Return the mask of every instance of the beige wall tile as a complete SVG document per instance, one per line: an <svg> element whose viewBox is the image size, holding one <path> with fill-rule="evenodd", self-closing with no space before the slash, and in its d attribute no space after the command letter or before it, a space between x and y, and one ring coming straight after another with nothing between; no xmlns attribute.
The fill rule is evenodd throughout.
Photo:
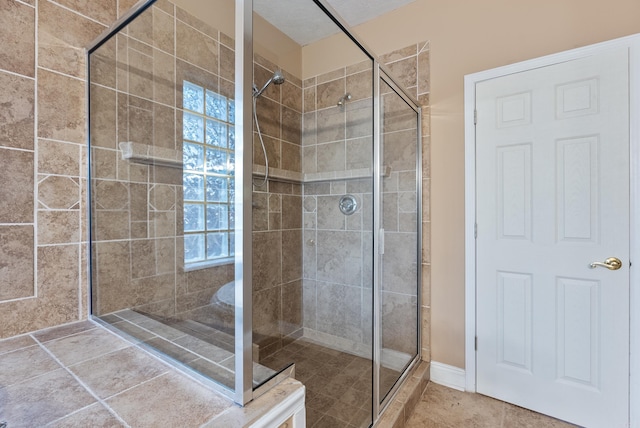
<svg viewBox="0 0 640 428"><path fill-rule="evenodd" d="M9 71L31 77L35 76L35 10L33 8L12 0L7 0L0 3L0 38L3 42L0 45L0 68ZM1 86L6 89L8 86Z"/></svg>
<svg viewBox="0 0 640 428"><path fill-rule="evenodd" d="M95 210L93 213L94 217L93 218L94 239L100 241L130 239L130 228L129 211L115 211Z"/></svg>
<svg viewBox="0 0 640 428"><path fill-rule="evenodd" d="M130 242L101 242L94 244L94 253L97 259L93 266L96 266L96 278L98 287L96 287L94 297L96 300L95 310L97 315L105 314L117 310L132 307L135 303L135 294L132 290L130 283L131 275L131 267Z"/></svg>
<svg viewBox="0 0 640 428"><path fill-rule="evenodd" d="M302 172L301 157L302 149L299 145L282 142L281 147L281 154L282 158L281 160L282 168L291 171Z"/></svg>
<svg viewBox="0 0 640 428"><path fill-rule="evenodd" d="M302 280L297 280L282 286L282 329L281 334L285 336L290 334L302 328Z"/></svg>
<svg viewBox="0 0 640 428"><path fill-rule="evenodd" d="M67 7L85 16L93 19L107 25L111 25L117 17L117 0L103 0L99 2L88 2L81 0L55 0L56 3Z"/></svg>
<svg viewBox="0 0 640 428"><path fill-rule="evenodd" d="M254 334L260 335L264 337L271 338L280 339L281 303L281 287L271 287L253 292L253 328ZM267 345L262 342L261 346Z"/></svg>
<svg viewBox="0 0 640 428"><path fill-rule="evenodd" d="M92 146L108 148L113 149L117 149L116 132L117 128L116 117L116 91L92 84L90 88L90 105L92 113L92 119L90 125Z"/></svg>
<svg viewBox="0 0 640 428"><path fill-rule="evenodd" d="M32 152L4 149L0 149L0 158L3 162L3 172L0 176L0 223L32 223L34 220L33 216L34 202L34 179L33 175L34 161L34 153Z"/></svg>
<svg viewBox="0 0 640 428"><path fill-rule="evenodd" d="M54 176L42 177L38 185L38 201L47 208L52 209L68 209L77 208L80 201L80 189L78 179L74 179L69 177Z"/></svg>
<svg viewBox="0 0 640 428"><path fill-rule="evenodd" d="M415 56L417 53L417 45L411 45L406 47L395 50L389 53L385 54L380 57L380 61L383 63L388 64L392 62L404 59L411 56Z"/></svg>
<svg viewBox="0 0 640 428"><path fill-rule="evenodd" d="M118 17L120 17L128 12L137 2L137 0L118 0Z"/></svg>
<svg viewBox="0 0 640 428"><path fill-rule="evenodd" d="M417 56L413 56L394 62L387 64L390 72L401 86L408 88L415 87L417 79ZM415 51L415 45L414 47L414 53Z"/></svg>
<svg viewBox="0 0 640 428"><path fill-rule="evenodd" d="M174 56L155 49L153 53L153 99L160 103L166 104L170 106L174 106L176 102L175 65ZM171 137L175 134L171 132L166 134ZM176 123L172 117L171 124Z"/></svg>
<svg viewBox="0 0 640 428"><path fill-rule="evenodd" d="M112 38L103 43L100 47L91 54L90 62L91 72L91 82L116 89L116 72L117 60L116 56L117 48L117 37L112 37Z"/></svg>
<svg viewBox="0 0 640 428"><path fill-rule="evenodd" d="M52 211L38 210L38 244L41 245L71 243L76 243L80 242L80 214L79 210L61 211Z"/></svg>
<svg viewBox="0 0 640 428"><path fill-rule="evenodd" d="M283 106L287 107L294 110L299 113L303 112L302 111L302 89L297 85L287 80L286 79L284 83L281 87L282 102Z"/></svg>
<svg viewBox="0 0 640 428"><path fill-rule="evenodd" d="M352 95L351 101L357 101L357 100L370 98L373 96L372 77L372 71L367 71L349 75L346 78L346 91Z"/></svg>
<svg viewBox="0 0 640 428"><path fill-rule="evenodd" d="M317 164L318 172L344 171L346 167L345 157L345 141L336 142L325 144L319 144L317 147Z"/></svg>
<svg viewBox="0 0 640 428"><path fill-rule="evenodd" d="M373 106L372 99L370 98L359 100L361 101L348 102L346 106L346 138L349 139L369 136L373 136Z"/></svg>
<svg viewBox="0 0 640 428"><path fill-rule="evenodd" d="M315 130L318 145L319 143L330 142L344 140L345 136L345 116L344 111L340 108L335 106L324 110L319 110L317 113L317 122ZM325 171L327 170L320 169L320 171Z"/></svg>
<svg viewBox="0 0 640 428"><path fill-rule="evenodd" d="M80 245L58 245L38 248L38 298L47 304L43 305L44 318L55 323L51 325L68 323L79 319L78 309L80 297L78 291L80 274L78 265Z"/></svg>
<svg viewBox="0 0 640 428"><path fill-rule="evenodd" d="M417 341L417 301L415 296L396 294L397 293L382 292L382 320L383 324L382 339L382 344L383 348L388 348L411 355L416 353L420 345Z"/></svg>
<svg viewBox="0 0 640 428"><path fill-rule="evenodd" d="M218 72L218 42L211 37L204 34L198 31L192 27L177 20L176 25L176 55L183 60L207 70Z"/></svg>
<svg viewBox="0 0 640 428"><path fill-rule="evenodd" d="M302 244L302 229L297 229L295 230L282 230L282 251L283 255L282 262L282 279L283 283L301 279L302 275L302 252L300 251ZM292 333L290 331L284 334Z"/></svg>
<svg viewBox="0 0 640 428"><path fill-rule="evenodd" d="M282 283L281 263L282 257L281 251L282 245L282 238L280 230L272 232L259 232L253 233L253 284L254 292L277 285Z"/></svg>
<svg viewBox="0 0 640 428"><path fill-rule="evenodd" d="M318 84L316 91L317 91L317 108L318 110L336 106L338 101L346 94L345 79L332 80L325 83Z"/></svg>
<svg viewBox="0 0 640 428"><path fill-rule="evenodd" d="M302 117L300 113L291 109L283 107L282 110L281 122L282 132L282 140L299 145L301 144L301 131ZM287 167L287 163L284 163L285 169L292 169Z"/></svg>
<svg viewBox="0 0 640 428"><path fill-rule="evenodd" d="M2 87L0 94L0 146L12 147L31 150L34 146L34 125L35 103L35 85L33 80L6 73L0 72L0 87Z"/></svg>
<svg viewBox="0 0 640 428"><path fill-rule="evenodd" d="M148 54L143 53L130 47L128 55L129 59L129 72L128 76L129 82L129 94L146 99L153 99L153 56Z"/></svg>
<svg viewBox="0 0 640 428"><path fill-rule="evenodd" d="M426 50L419 53L418 58L418 94L426 94L430 92L430 50Z"/></svg>
<svg viewBox="0 0 640 428"><path fill-rule="evenodd" d="M66 143L41 139L38 142L38 172L42 174L52 174L74 176L80 176L80 147L76 144Z"/></svg>
<svg viewBox="0 0 640 428"><path fill-rule="evenodd" d="M265 97L261 96L257 101L257 113L261 131L265 135L277 138L281 138L281 123L280 107L278 103Z"/></svg>
<svg viewBox="0 0 640 428"><path fill-rule="evenodd" d="M233 50L221 44L219 48L220 50L220 77L232 82L235 80L235 54ZM233 44L227 44L227 46L233 47Z"/></svg>
<svg viewBox="0 0 640 428"><path fill-rule="evenodd" d="M338 79L345 76L345 69L339 69L326 73L322 74L316 77L317 81L318 86L319 85L325 82L329 82L329 81Z"/></svg>
<svg viewBox="0 0 640 428"><path fill-rule="evenodd" d="M0 259L3 263L0 267L0 301L20 298L29 297L34 295L34 229L32 225L26 225L24 226L0 226ZM0 328L0 338L2 332Z"/></svg>
<svg viewBox="0 0 640 428"><path fill-rule="evenodd" d="M40 1L38 5L38 66L76 77L84 77L86 73L86 58L85 47L104 31L106 27L72 12L49 1ZM105 2L82 2L75 0L66 0L66 2L75 2L90 5L86 8L101 8L101 5L113 2L113 0Z"/></svg>
<svg viewBox="0 0 640 428"><path fill-rule="evenodd" d="M131 278L141 278L155 275L156 271L155 244L155 240L151 239L146 240L132 241L131 244Z"/></svg>
<svg viewBox="0 0 640 428"><path fill-rule="evenodd" d="M68 77L42 69L38 73L38 137L85 144L85 84L80 80Z"/></svg>
<svg viewBox="0 0 640 428"><path fill-rule="evenodd" d="M175 118L176 112L173 108L154 103L153 108L153 145L156 147L162 147L172 149L176 149L176 131ZM181 140L178 144L180 145L179 150L182 151ZM171 97L170 103L174 104L174 99Z"/></svg>
<svg viewBox="0 0 640 428"><path fill-rule="evenodd" d="M153 43L155 47L171 54L174 54L174 23L172 14L167 13L154 5L152 8L153 24ZM166 3L172 6L168 1Z"/></svg>

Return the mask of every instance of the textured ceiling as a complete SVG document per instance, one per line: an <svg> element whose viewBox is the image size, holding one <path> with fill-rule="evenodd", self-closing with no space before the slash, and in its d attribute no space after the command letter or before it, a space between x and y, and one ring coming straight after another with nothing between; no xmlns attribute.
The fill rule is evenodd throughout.
<svg viewBox="0 0 640 428"><path fill-rule="evenodd" d="M257 13L302 46L309 44L333 34L339 32L337 27L315 4L312 0L254 0L254 8ZM365 22L410 3L416 0L326 0L351 27Z"/></svg>

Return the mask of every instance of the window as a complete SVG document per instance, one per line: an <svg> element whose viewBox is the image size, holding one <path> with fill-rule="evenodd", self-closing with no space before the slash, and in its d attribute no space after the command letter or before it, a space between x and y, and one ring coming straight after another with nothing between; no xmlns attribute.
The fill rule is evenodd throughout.
<svg viewBox="0 0 640 428"><path fill-rule="evenodd" d="M186 267L194 267L205 262L220 261L234 256L234 229L235 225L234 200L234 168L235 164L234 151L235 147L234 122L235 109L233 100L185 80L183 86L183 183L184 215L184 259Z"/></svg>

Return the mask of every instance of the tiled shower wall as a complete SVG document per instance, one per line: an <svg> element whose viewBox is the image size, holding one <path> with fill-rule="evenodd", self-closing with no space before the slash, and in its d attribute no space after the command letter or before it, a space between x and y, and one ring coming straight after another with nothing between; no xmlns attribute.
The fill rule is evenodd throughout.
<svg viewBox="0 0 640 428"><path fill-rule="evenodd" d="M323 340L340 342L344 346L370 345L371 339L371 214L371 177L357 180L328 180L304 184L304 320L305 332L319 332ZM430 360L429 331L430 315L429 120L429 44L422 42L384 55L381 60L397 80L421 105L423 122L422 135L423 165L423 218L422 301L418 303L415 294L403 289L402 285L415 281L416 265L411 254L414 247L406 240L405 233L415 230L416 212L414 167L415 149L403 146L403 141L411 143L411 128L405 139L397 132L401 124L394 123L388 139L397 138L385 146L384 156L392 169L391 176L383 178L383 203L386 241L385 268L394 265L394 269L384 269L383 311L385 315L383 325L386 332L384 346L410 354L415 330L407 327L406 313L417 304L422 305L422 353L425 360ZM371 80L371 63L364 62L304 80L303 168L304 173L328 173L349 171L362 176L372 163ZM338 209L338 201L343 194L353 194L362 207L353 216L344 216ZM349 92L353 98L340 107L336 101ZM403 106L393 104L385 105L387 112ZM408 158L408 165L401 160L403 155Z"/></svg>
<svg viewBox="0 0 640 428"><path fill-rule="evenodd" d="M302 255L300 250L302 243L302 184L271 179L263 186L263 176L257 174L254 178L253 209L253 291L254 342L260 346L260 358L266 357L279 349L288 341L298 338L302 332ZM302 81L283 70L286 79L282 85L272 84L257 100L257 113L270 168L300 173L301 167ZM279 67L259 55L254 56L254 81L260 88ZM254 163L264 165L264 156L257 133L254 131Z"/></svg>
<svg viewBox="0 0 640 428"><path fill-rule="evenodd" d="M126 308L132 308L159 316L185 318L205 315L196 312L210 303L211 297L220 287L234 278L234 263L190 271L184 271L182 157L183 81L188 81L227 97L234 98L234 65L233 40L165 0L160 0L140 15L116 36L105 43L91 56L91 149L94 253L94 312L100 315ZM176 159L179 163L175 167L147 165L121 160L120 142L131 142L164 158ZM213 321L222 325L228 320L222 317Z"/></svg>
<svg viewBox="0 0 640 428"><path fill-rule="evenodd" d="M160 316L194 319L230 332L234 324L233 313L224 313L208 306L212 297L221 286L233 279L234 264L183 272L182 169L141 165L121 160L117 144L126 140L182 158L182 82L186 80L230 98L234 97L234 56L232 39L201 22L166 1L161 1L141 15L122 33L99 49L92 64L92 103L101 110L92 115L92 143L95 213L94 227L96 240L96 309L102 314L130 307ZM256 185L254 196L254 296L255 342L261 346L261 356L281 347L282 338L301 330L301 259L299 252L301 237L301 192L299 184L270 180L267 186ZM271 167L300 172L301 81L285 71L286 81L282 86L271 85L258 100L258 115ZM277 66L256 54L255 79L260 85L268 80ZM265 163L256 133L254 152L258 165Z"/></svg>
<svg viewBox="0 0 640 428"><path fill-rule="evenodd" d="M383 55L380 59L387 67L398 83L417 99L421 108L422 118L422 190L422 262L421 301L422 319L420 320L422 329L422 340L420 344L423 360L431 361L430 334L431 277L430 214L430 107L429 99L430 89L430 51L428 42L421 42ZM403 212L402 206L398 205L398 217L410 217L411 213ZM398 191L402 190L400 177ZM402 231L402 225L399 221L398 228ZM385 193L389 190L382 189Z"/></svg>
<svg viewBox="0 0 640 428"><path fill-rule="evenodd" d="M372 244L372 181L371 176L373 133L372 72L372 61L366 61L307 79L304 84L303 170L307 176L318 177L360 170L360 178L345 180L320 180L304 185L304 325L306 335L319 333L325 341L346 339L348 344L367 344L371 344L372 314L372 268L371 264ZM339 209L339 200L346 193L356 197L359 207L353 215L345 216ZM352 98L341 105L337 104L348 92Z"/></svg>
<svg viewBox="0 0 640 428"><path fill-rule="evenodd" d="M86 216L85 193L86 184L85 47L112 23L120 13L129 9L135 1L109 0L94 2L31 0L23 1L5 0L0 3L0 137L0 157L3 169L0 189L0 311L2 318L0 337L6 337L84 318L87 314L86 241L85 223Z"/></svg>
<svg viewBox="0 0 640 428"><path fill-rule="evenodd" d="M84 47L134 4L136 0L106 0L98 2L78 2L67 0L7 0L0 4L0 72L0 152L3 168L0 204L0 308L3 322L0 326L0 337L7 337L84 318L87 314L86 211L85 199L87 154L85 149L86 135L85 58ZM387 55L382 58L407 87L412 88L423 105L423 297L423 357L429 358L429 260L429 171L428 44L419 44ZM280 316L291 324L281 330L284 335L294 333L301 321L301 309L278 315L283 309L301 305L301 292L293 273L282 279L294 292L282 294L279 303L265 292L265 299L274 303L266 317L272 321ZM256 210L268 208L263 216L272 219L274 228L286 213L294 213L301 191L295 184L280 183L269 189L276 195L267 197L273 204L257 206ZM267 141L270 159L279 159L296 171L303 162L295 155L300 150L293 137L282 137L295 131L295 127L279 130L280 144ZM291 227L282 223L282 230L296 234L296 215L290 215ZM298 109L292 104L279 112L280 120ZM288 268L280 251L280 275ZM175 181L164 189L180 191ZM280 105L288 105L287 97L282 97ZM147 45L140 50L159 49ZM352 158L356 163L369 160ZM330 197L331 188L323 194ZM287 249L284 254L297 254Z"/></svg>

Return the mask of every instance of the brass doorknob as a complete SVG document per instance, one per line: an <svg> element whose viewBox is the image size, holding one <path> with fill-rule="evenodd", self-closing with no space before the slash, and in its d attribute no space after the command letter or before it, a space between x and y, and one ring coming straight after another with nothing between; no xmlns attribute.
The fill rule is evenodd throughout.
<svg viewBox="0 0 640 428"><path fill-rule="evenodd" d="M593 269L600 266L600 267L604 267L610 270L617 270L621 268L622 267L622 263L619 258L614 257L610 257L605 260L603 264L603 262L593 262L590 264L590 268Z"/></svg>

